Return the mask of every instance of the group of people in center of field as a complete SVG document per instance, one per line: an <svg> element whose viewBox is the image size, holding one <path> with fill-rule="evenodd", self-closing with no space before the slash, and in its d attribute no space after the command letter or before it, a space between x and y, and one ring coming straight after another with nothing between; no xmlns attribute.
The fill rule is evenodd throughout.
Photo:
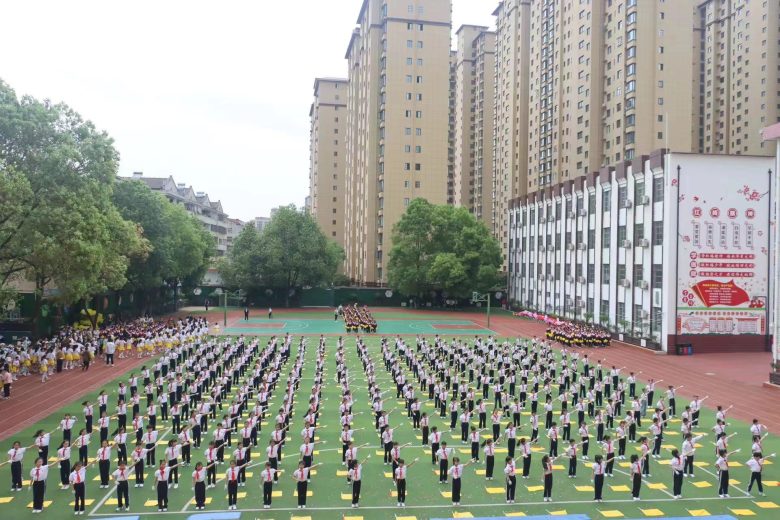
<svg viewBox="0 0 780 520"><path fill-rule="evenodd" d="M611 339L611 335L609 331L601 327L579 323L560 321L549 324L546 333L547 339L557 342L566 347L583 347L596 348L609 346Z"/></svg>
<svg viewBox="0 0 780 520"><path fill-rule="evenodd" d="M226 488L229 510L238 510L238 488L245 488L252 468L258 467L264 509L271 508L274 487L286 470L295 484L298 508L306 508L320 443L322 396L327 364L332 360L341 397L338 409L342 462L352 494L351 507L359 508L364 470L370 458L359 453L370 444L356 442L355 416L370 412L383 457L382 464L391 467L392 488L387 490L398 507L405 507L411 481L426 478L427 472L414 473L421 457L407 458L402 452L428 447L441 486L450 484L453 506L461 505L465 481L480 473L490 482L498 472L504 480L506 503L516 503L517 478L539 477L545 503L553 500L554 472L567 464L567 477L577 479L580 464L588 464L596 502L602 502L605 480L620 472L630 481L633 500L639 500L643 484L649 482L653 461L668 466L674 498L681 498L685 481L704 469L696 465L697 450L709 453L717 470L718 496L730 497L730 460L737 450L728 448L733 435L727 419L730 407L717 406L714 424L706 432L699 418L706 397L695 396L689 405L678 411L676 386L655 390L662 381L648 380L640 390L637 371L624 376L627 367L607 366L574 349L563 348L557 356L549 339L499 341L493 337L455 338L382 338L380 350L370 350L360 336L351 339L365 379L365 387L357 390L344 338L328 340L321 336L316 348L308 348L305 336L296 343L290 335L262 342L256 338L216 338L208 335L208 323L202 318L187 318L160 325L150 321L148 338L172 338L170 348L163 344L162 355L96 397L83 402L81 415L65 414L54 431L37 431L30 443L13 442L7 452L12 492L22 491L26 450L38 452L28 473L35 514L43 511L49 467L58 467L60 488L74 493L75 515L84 514L89 470L94 468L100 489L114 488L119 511L130 510L130 481L136 490L145 486L147 469L151 468L158 512L167 512L170 492L176 493L181 479L190 480L195 510L205 510L208 492L220 484ZM750 472L749 494L755 487L763 495L762 471L770 455L763 455L762 443L768 431L757 418L751 425L752 453L744 463ZM670 458L662 460L661 445L666 437L681 437ZM421 433L419 446L397 440L400 428ZM291 450L293 419L300 419L299 446ZM283 452L298 463L282 470ZM403 408L385 408L390 399L403 401ZM538 451L544 452L535 471L532 459ZM296 408L295 394L309 391L307 395ZM616 461L627 461L627 471L615 468ZM628 443L634 443L638 453L627 454ZM505 452L502 470L495 457ZM459 456L462 449L469 450L469 458Z"/></svg>
<svg viewBox="0 0 780 520"><path fill-rule="evenodd" d="M368 333L376 333L377 329L377 323L367 306L359 307L356 303L354 305L343 307L343 315L346 332L351 333L357 333L361 332Z"/></svg>

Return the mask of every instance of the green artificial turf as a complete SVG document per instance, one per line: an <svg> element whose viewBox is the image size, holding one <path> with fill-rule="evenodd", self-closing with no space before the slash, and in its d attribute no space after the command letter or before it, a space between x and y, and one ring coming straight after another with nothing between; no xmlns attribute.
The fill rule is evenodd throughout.
<svg viewBox="0 0 780 520"><path fill-rule="evenodd" d="M541 451L534 454L530 480L518 479L516 504L505 504L503 488L503 453L496 454L496 479L490 482L476 473L484 466L472 465L465 470L461 507L453 508L447 494L451 487L440 485L427 448L422 446L405 413L402 400L391 399L385 409L398 408L392 415L391 425L397 426L396 441L413 443L401 453L408 462L419 456L420 461L409 470L407 507L400 510L391 494L395 487L389 477L390 467L383 465L378 439L374 429L361 365L356 355L353 338L349 338L345 349L351 376L356 377L351 387L356 400L354 412L365 412L357 416L354 427L365 429L356 433L356 444L370 443L372 447L361 450L361 458L371 453L372 457L364 466L363 487L359 509L350 509L350 489L342 473L338 418L339 390L335 382L335 339L328 340L324 400L318 436L329 443L320 447L314 461L324 464L313 478L309 488L313 492L306 510L296 510L295 485L289 476L297 461L295 455L300 444L301 417L294 417L282 467L287 472L274 489L283 495L274 499L272 510L263 510L258 466L251 469L246 488L238 488L247 495L237 503L244 519L286 519L304 517L321 520L361 517L367 520L402 517L445 518L469 513L475 517L485 516L562 514L586 514L593 518L641 518L657 516L685 516L696 513L739 515L753 512L755 518L778 518L780 510L770 508L780 504L780 462L764 467L767 498L746 498L744 491L750 478L747 467L734 467L736 462L743 463L749 458L750 438L747 424L730 420L729 432L740 432L730 443L730 449L741 448L742 452L732 457L732 481L740 482L731 488L731 499L718 499L710 428L714 423L714 413L708 409L703 410L700 430L708 434L697 453L697 462L707 464L698 468L695 479L685 479L682 501L671 498L672 474L668 466L651 461L652 477L643 483L641 502L631 501L627 468L616 465L615 477L605 482L604 503L593 504L589 469L581 461L576 479L567 478L565 469L555 471L554 503L542 503L540 472ZM93 479L98 475L97 467L88 469L87 500L93 500L86 508L87 516L139 515L143 518L185 518L200 512L188 503L192 497L190 475L193 467L183 469L184 478L178 489L170 489L168 513L157 513L155 493L147 470L147 485L142 489L130 488L130 513L116 513L109 499L115 499L114 489L101 490ZM0 518L16 519L30 517L31 491L10 492L10 468L5 465L0 468ZM52 501L43 512L47 519L72 518L72 492L58 490L59 472L55 465L50 472L46 499ZM81 417L81 397L39 423L3 442L3 451L9 449L14 438L31 445L34 430L53 430L66 411ZM298 396L299 403L307 398L313 377L316 337L312 337L306 356L306 367ZM379 338L372 337L366 340L378 370L379 384L386 389L394 389L379 356ZM207 511L227 510L226 491L221 483L206 492L212 500ZM679 423L674 422L667 431L664 446L680 447ZM268 441L269 428L264 426L253 454L253 463L258 463ZM449 443L464 460L468 459L468 447L460 443L458 428ZM780 439L771 434L764 442L765 453L780 452ZM433 414L431 424L447 431L449 423L438 417L433 408L424 405L423 410ZM34 459L34 450L30 450L24 461L23 475L27 478ZM61 438L61 432L54 432L49 453L55 452ZM278 388L270 407L273 412L281 399ZM203 448L193 451L193 462L203 459ZM170 439L167 423L161 429L161 440ZM526 423L519 435L530 435L529 427ZM687 402L678 398L678 414ZM541 431L543 450L549 446ZM116 382L104 386L109 391L116 387ZM626 454L634 453L634 446L630 443ZM669 459L669 450L665 447L663 460ZM597 452L592 441L591 460ZM12 497L10 502L2 503L3 497ZM46 390L56 384L56 376ZM93 441L91 455L97 449ZM557 462L566 468L566 460ZM85 397L94 401L96 394Z"/></svg>

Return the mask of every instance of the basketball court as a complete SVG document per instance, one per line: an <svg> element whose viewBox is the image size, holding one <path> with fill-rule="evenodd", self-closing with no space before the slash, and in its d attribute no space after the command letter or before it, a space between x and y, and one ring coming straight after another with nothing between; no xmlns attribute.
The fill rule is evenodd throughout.
<svg viewBox="0 0 780 520"><path fill-rule="evenodd" d="M302 334L347 335L343 321L323 318L287 318L282 314L278 319L254 318L247 320L240 318L229 320L227 326L221 333L227 335L243 334L248 335L279 335L287 333L296 334ZM410 317L406 319L388 319L377 316L377 335L431 335L438 334L443 336L454 335L477 335L496 334L495 332L470 320L462 319L446 319L442 318L416 319Z"/></svg>

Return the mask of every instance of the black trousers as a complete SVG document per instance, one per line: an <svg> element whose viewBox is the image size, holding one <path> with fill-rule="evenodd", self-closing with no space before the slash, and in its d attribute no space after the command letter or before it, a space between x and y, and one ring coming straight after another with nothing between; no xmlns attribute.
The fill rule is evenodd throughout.
<svg viewBox="0 0 780 520"><path fill-rule="evenodd" d="M63 460L59 462L60 472L60 480L62 485L65 486L69 485L70 465L70 460Z"/></svg>
<svg viewBox="0 0 780 520"><path fill-rule="evenodd" d="M681 495L681 491L683 482L683 471L673 471L673 496L677 496Z"/></svg>
<svg viewBox="0 0 780 520"><path fill-rule="evenodd" d="M118 507L129 507L129 486L127 480L117 482L117 495Z"/></svg>
<svg viewBox="0 0 780 520"><path fill-rule="evenodd" d="M81 483L76 483L73 485L74 491L74 511L85 511L85 485L82 481Z"/></svg>
<svg viewBox="0 0 780 520"><path fill-rule="evenodd" d="M135 484L144 484L144 460L139 460L137 464L134 465L135 475Z"/></svg>
<svg viewBox="0 0 780 520"><path fill-rule="evenodd" d="M168 505L168 485L167 481L157 482L157 494L158 510L163 508L167 509Z"/></svg>
<svg viewBox="0 0 780 520"><path fill-rule="evenodd" d="M400 479L396 481L397 493L397 498L399 503L405 503L406 491L406 483L405 479Z"/></svg>
<svg viewBox="0 0 780 520"><path fill-rule="evenodd" d="M45 492L45 481L41 480L32 482L33 504L32 509L37 510L42 510L43 508Z"/></svg>
<svg viewBox="0 0 780 520"><path fill-rule="evenodd" d="M357 504L359 503L361 487L361 480L352 480L352 504Z"/></svg>
<svg viewBox="0 0 780 520"><path fill-rule="evenodd" d="M272 499L272 493L273 483L265 481L263 483L263 505L271 505Z"/></svg>
<svg viewBox="0 0 780 520"><path fill-rule="evenodd" d="M751 491L754 483L756 484L759 492L763 494L762 476L762 472L751 472L751 477L750 482L748 488L748 492Z"/></svg>
<svg viewBox="0 0 780 520"><path fill-rule="evenodd" d="M297 499L298 505L306 505L307 493L308 488L308 484L306 480L297 482L297 495L298 495Z"/></svg>
<svg viewBox="0 0 780 520"><path fill-rule="evenodd" d="M204 507L206 499L206 482L195 482L195 495L196 507Z"/></svg>
<svg viewBox="0 0 780 520"><path fill-rule="evenodd" d="M641 479L641 474L634 473L632 477L632 497L639 498L640 494L642 478Z"/></svg>
<svg viewBox="0 0 780 520"><path fill-rule="evenodd" d="M552 489L553 485L553 477L551 473L544 475L544 498L551 498Z"/></svg>
<svg viewBox="0 0 780 520"><path fill-rule="evenodd" d="M436 464L436 453L440 447L439 443L432 443L431 446L432 460L432 464Z"/></svg>
<svg viewBox="0 0 780 520"><path fill-rule="evenodd" d="M515 500L516 481L516 477L513 475L507 476L506 481L506 500Z"/></svg>
<svg viewBox="0 0 780 520"><path fill-rule="evenodd" d="M446 459L441 459L439 462L439 481L442 482L447 482L448 460Z"/></svg>
<svg viewBox="0 0 780 520"><path fill-rule="evenodd" d="M238 484L238 480L228 480L228 500L229 506L236 505L237 501Z"/></svg>
<svg viewBox="0 0 780 520"><path fill-rule="evenodd" d="M602 494L604 482L604 474L598 474L594 476L594 500L602 500Z"/></svg>
<svg viewBox="0 0 780 520"><path fill-rule="evenodd" d="M486 456L486 478L492 478L493 476L494 467L495 461L495 457L493 456Z"/></svg>
<svg viewBox="0 0 780 520"><path fill-rule="evenodd" d="M461 478L454 478L452 481L452 502L456 503L460 503L461 493Z"/></svg>
<svg viewBox="0 0 780 520"><path fill-rule="evenodd" d="M693 475L694 471L694 455L690 455L685 457L683 472L683 473Z"/></svg>
<svg viewBox="0 0 780 520"><path fill-rule="evenodd" d="M11 462L11 471L12 485L12 489L22 489L22 465L21 461Z"/></svg>
<svg viewBox="0 0 780 520"><path fill-rule="evenodd" d="M102 486L105 486L109 484L109 475L110 465L111 461L107 459L105 460L99 460L99 467L100 481Z"/></svg>
<svg viewBox="0 0 780 520"><path fill-rule="evenodd" d="M532 459L531 455L527 455L529 456L523 457L523 461L522 476L524 477L528 477L530 472L531 461Z"/></svg>
<svg viewBox="0 0 780 520"><path fill-rule="evenodd" d="M728 494L729 480L729 474L728 470L724 471L719 471L719 495L723 495Z"/></svg>

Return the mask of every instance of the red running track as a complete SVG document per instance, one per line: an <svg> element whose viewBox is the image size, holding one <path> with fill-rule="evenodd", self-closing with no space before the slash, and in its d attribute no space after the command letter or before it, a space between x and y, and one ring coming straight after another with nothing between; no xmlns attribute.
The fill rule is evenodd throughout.
<svg viewBox="0 0 780 520"><path fill-rule="evenodd" d="M668 384L685 387L678 394L689 398L694 395L709 396L704 404L708 407L735 405L729 415L748 422L757 417L773 432L780 431L780 390L762 386L769 373L770 353L748 353L704 354L689 356L668 356L637 347L613 341L611 346L605 349L586 351L592 360L600 360L605 367L613 365L642 373L641 379L664 380L659 389ZM100 358L86 373L78 369L54 375L47 384L41 384L38 376L29 376L13 383L11 400L0 402L0 440L4 440L50 415L68 403L94 391L126 372L149 362L150 358L134 358L117 360L115 368L109 368ZM545 332L544 324L505 315L493 315L489 328L501 336L543 337ZM435 312L406 310L395 308L371 308L376 312L406 312L412 317L427 318L436 317L469 320L487 329L487 316L466 312ZM221 321L223 312L219 309L209 313L209 322ZM232 321L242 316L241 311L232 311L229 316ZM275 311L280 317L285 311ZM306 310L295 309L296 314ZM321 308L310 312L322 312Z"/></svg>

